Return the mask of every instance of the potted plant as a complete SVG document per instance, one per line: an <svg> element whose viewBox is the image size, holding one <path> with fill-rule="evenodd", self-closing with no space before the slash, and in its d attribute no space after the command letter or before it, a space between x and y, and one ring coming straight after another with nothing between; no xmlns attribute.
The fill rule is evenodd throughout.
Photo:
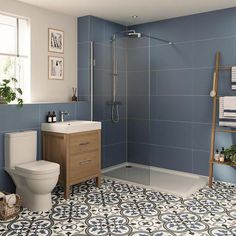
<svg viewBox="0 0 236 236"><path fill-rule="evenodd" d="M21 88L17 87L16 88L17 79L13 77L9 78L11 79L4 79L2 83L0 83L0 104L7 104L13 101L17 100L18 106L22 107L23 105L23 100L20 96L22 95L22 91Z"/></svg>

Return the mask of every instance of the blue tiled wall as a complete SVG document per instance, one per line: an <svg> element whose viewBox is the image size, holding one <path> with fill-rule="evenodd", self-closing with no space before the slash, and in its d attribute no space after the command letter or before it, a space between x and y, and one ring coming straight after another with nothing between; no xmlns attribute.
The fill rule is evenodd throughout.
<svg viewBox="0 0 236 236"><path fill-rule="evenodd" d="M128 107L128 127L129 131L128 160L140 163L148 162L152 165L167 168L199 174L208 175L212 110L212 101L209 95L212 85L212 77L215 52L221 51L221 66L228 66L236 65L236 8L224 10L143 24L130 27L144 33L173 41L175 45L168 45L156 40L150 40L150 55L147 55L149 45L147 41L137 42L130 46L128 50L132 50L132 56L128 58L128 96L132 95L134 103L130 102L135 108ZM215 178L236 183L236 173L235 168L215 166ZM229 71L220 72L219 95L236 95L230 88L230 75ZM218 148L230 146L236 138L231 134L223 134L217 133L216 144ZM147 63L146 56L150 56L150 112L149 117L147 110L148 102L144 96L149 76L145 74ZM137 132L138 126L143 134L142 139L137 140Z"/></svg>
<svg viewBox="0 0 236 236"><path fill-rule="evenodd" d="M117 49L119 70L118 91L119 99L123 102L121 108L121 121L118 125L111 122L111 108L106 104L111 98L112 87L111 64L111 45L110 40L113 33L125 29L125 27L114 23L90 16L78 18L79 87L81 88L80 95L88 99L89 89L89 41L95 41L95 56L96 64L94 74L95 85L94 92L94 118L103 122L103 168L127 161L146 164L204 175L208 175L208 167L210 142L212 102L209 95L212 85L212 77L215 53L218 49L222 53L221 66L231 66L236 64L236 8L207 13L189 16L132 26L130 28L148 34L173 41L175 45L168 45L156 40L148 40L147 38L119 40ZM220 73L219 91L220 95L236 95L230 88L230 73L226 71ZM234 168L224 167L224 170L215 165L215 175L217 179L236 182L236 173ZM216 141L216 147L227 146L234 143L235 137L230 134L217 134Z"/></svg>
<svg viewBox="0 0 236 236"><path fill-rule="evenodd" d="M36 104L26 104L21 108L14 105L1 105L0 108L0 191L14 191L15 186L9 176L4 170L5 163L4 158L4 134L8 132L13 132L29 130L38 130L38 136L37 143L38 141L37 150L37 159L41 159L41 143L40 126L43 121L44 123L48 111L56 111L58 119L59 117L59 111L63 111L65 110L69 112L70 116L65 118L70 120L79 119L89 119L89 113L86 106L84 102L79 102L75 103L64 103Z"/></svg>
<svg viewBox="0 0 236 236"><path fill-rule="evenodd" d="M90 41L94 41L94 57L95 61L94 74L94 120L98 121L102 121L102 168L122 163L126 161L126 104L125 100L126 92L126 72L125 49L123 44L117 45L117 56L121 59L118 66L119 78L117 82L118 99L123 102L120 108L120 122L116 124L112 123L111 118L111 106L107 105L107 103L112 101L112 61L111 38L114 33L124 30L124 26L117 24L92 16L78 17L78 63L79 93L81 98L89 101L90 87Z"/></svg>

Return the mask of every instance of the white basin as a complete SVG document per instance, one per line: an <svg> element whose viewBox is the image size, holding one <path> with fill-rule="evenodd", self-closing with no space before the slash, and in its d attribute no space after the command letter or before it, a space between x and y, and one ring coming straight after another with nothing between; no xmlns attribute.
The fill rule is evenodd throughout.
<svg viewBox="0 0 236 236"><path fill-rule="evenodd" d="M73 133L90 131L95 130L100 130L101 128L101 122L92 121L74 120L73 121L69 121L53 123L42 123L41 126L41 130L44 131L60 133L68 134Z"/></svg>

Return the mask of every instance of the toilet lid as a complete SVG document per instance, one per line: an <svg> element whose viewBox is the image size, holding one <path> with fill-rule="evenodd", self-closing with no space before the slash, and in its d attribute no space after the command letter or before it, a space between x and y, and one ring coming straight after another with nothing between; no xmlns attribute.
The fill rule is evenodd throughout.
<svg viewBox="0 0 236 236"><path fill-rule="evenodd" d="M40 160L42 161L36 161L19 165L16 166L15 169L22 172L32 174L38 175L43 174L47 174L55 172L59 172L59 168L60 168L59 164L51 162Z"/></svg>

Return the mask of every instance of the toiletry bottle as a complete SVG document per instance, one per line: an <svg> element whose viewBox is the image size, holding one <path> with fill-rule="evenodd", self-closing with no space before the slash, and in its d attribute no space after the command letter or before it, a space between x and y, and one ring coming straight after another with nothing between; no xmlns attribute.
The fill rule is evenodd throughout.
<svg viewBox="0 0 236 236"><path fill-rule="evenodd" d="M218 149L216 149L214 156L214 160L218 162L220 159L220 154Z"/></svg>
<svg viewBox="0 0 236 236"><path fill-rule="evenodd" d="M220 154L220 162L224 162L225 157L224 148L223 146Z"/></svg>
<svg viewBox="0 0 236 236"><path fill-rule="evenodd" d="M52 116L50 111L49 110L47 117L47 123L52 123Z"/></svg>
<svg viewBox="0 0 236 236"><path fill-rule="evenodd" d="M55 123L56 123L57 119L55 111L53 111L52 118L52 122Z"/></svg>

